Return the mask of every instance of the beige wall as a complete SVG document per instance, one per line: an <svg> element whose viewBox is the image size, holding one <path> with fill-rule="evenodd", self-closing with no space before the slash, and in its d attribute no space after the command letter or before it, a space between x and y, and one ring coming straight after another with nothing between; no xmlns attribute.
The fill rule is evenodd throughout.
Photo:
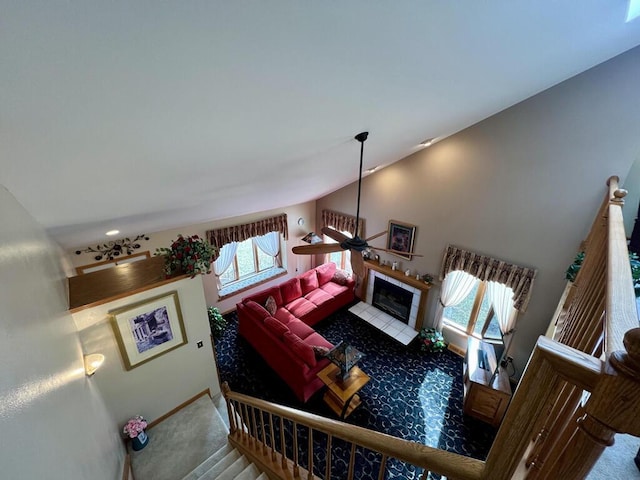
<svg viewBox="0 0 640 480"><path fill-rule="evenodd" d="M315 201L291 206L279 209L259 212L253 214L219 220L153 233L146 232L151 240L141 242L142 248L138 251L149 250L153 254L157 248L169 246L176 239L178 234L187 235L198 235L204 237L206 230L247 223L271 216L283 213L287 214L289 230L289 240L286 245L286 254L283 259L283 265L288 271L290 276L294 276L299 272L307 271L311 266L311 257L291 254L291 247L304 243L299 240L314 227L315 221ZM217 306L222 313L235 309L235 305L246 292L234 295L219 302L216 285L216 280L213 274L203 276L206 301L207 305ZM83 253L77 256L74 251L88 247L83 245L72 249L68 252L74 267L95 262L93 254ZM258 288L266 288L270 285L282 282L284 278L280 277L275 280L262 285ZM305 223L302 227L297 224L298 218L303 218Z"/></svg>
<svg viewBox="0 0 640 480"><path fill-rule="evenodd" d="M637 93L637 80L640 76L640 48L636 48L519 104L365 178L363 184L361 215L366 219L366 233L371 234L386 229L390 218L418 225L415 252L425 255L410 262L401 259L401 267L424 272L438 273L447 243L538 269L538 275L528 310L520 319L512 350L520 374L537 337L544 332L565 284L564 271L571 262L605 193L605 180L615 173L623 180L640 151L640 97ZM348 213L356 213L356 183L317 201L317 219L324 207ZM430 296L429 317L433 315L438 292L436 288ZM384 246L385 237L373 241L373 245Z"/></svg>
<svg viewBox="0 0 640 480"><path fill-rule="evenodd" d="M119 478L124 460L124 450L116 422L108 412L95 380L84 375L82 349L74 323L67 311L65 280L59 248L46 235L44 231L16 201L4 187L0 186L0 285L0 363L2 371L0 377L0 477L8 479L57 479L74 480Z"/></svg>
<svg viewBox="0 0 640 480"><path fill-rule="evenodd" d="M122 426L132 415L141 414L151 422L200 392L208 388L214 396L220 394L211 340L201 275L192 279L185 279L73 314L73 318L80 333L81 341L87 352L98 352L106 355L105 363L92 379L103 395L105 402L118 424ZM187 336L188 343L162 355L129 371L125 370L109 319L109 311L172 291L177 291ZM196 347L199 341L203 342L203 348Z"/></svg>

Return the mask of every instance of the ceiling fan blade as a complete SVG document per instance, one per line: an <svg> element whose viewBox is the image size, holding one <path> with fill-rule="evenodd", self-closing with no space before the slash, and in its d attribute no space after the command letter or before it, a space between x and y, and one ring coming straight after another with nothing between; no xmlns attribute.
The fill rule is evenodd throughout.
<svg viewBox="0 0 640 480"><path fill-rule="evenodd" d="M357 276L361 279L365 276L365 269L363 257L361 252L351 249L351 264L352 270L356 276Z"/></svg>
<svg viewBox="0 0 640 480"><path fill-rule="evenodd" d="M384 231L369 237L364 240L367 242L368 242L372 240L387 234L388 232L386 231Z"/></svg>
<svg viewBox="0 0 640 480"><path fill-rule="evenodd" d="M371 249L376 250L392 253L399 255L413 257L423 257L423 255L408 252L404 252L396 250L383 248L375 247L370 247Z"/></svg>
<svg viewBox="0 0 640 480"><path fill-rule="evenodd" d="M339 243L318 243L317 244L296 246L291 249L294 254L323 254L328 253L339 252L343 250Z"/></svg>
<svg viewBox="0 0 640 480"><path fill-rule="evenodd" d="M329 237L339 243L341 243L348 239L349 237L334 229L327 227L322 227L321 232Z"/></svg>

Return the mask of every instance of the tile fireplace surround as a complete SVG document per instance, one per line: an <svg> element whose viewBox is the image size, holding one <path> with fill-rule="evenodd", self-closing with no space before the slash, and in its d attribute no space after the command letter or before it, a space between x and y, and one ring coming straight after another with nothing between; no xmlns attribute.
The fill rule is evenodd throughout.
<svg viewBox="0 0 640 480"><path fill-rule="evenodd" d="M406 346L418 335L418 331L423 324L419 314L423 314L424 306L429 287L425 285L420 288L413 285L417 282L410 277L405 277L402 273L366 262L368 274L365 278L366 282L366 288L365 301L360 302L349 309L349 311ZM388 282L412 293L412 301L408 325L372 305L374 277L378 277Z"/></svg>

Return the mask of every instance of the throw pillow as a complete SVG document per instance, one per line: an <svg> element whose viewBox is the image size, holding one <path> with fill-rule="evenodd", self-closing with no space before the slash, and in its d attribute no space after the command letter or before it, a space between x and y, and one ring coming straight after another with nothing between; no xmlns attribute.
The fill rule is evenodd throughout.
<svg viewBox="0 0 640 480"><path fill-rule="evenodd" d="M332 281L340 285L346 285L349 279L349 275L346 271L338 269L334 274L332 278Z"/></svg>
<svg viewBox="0 0 640 480"><path fill-rule="evenodd" d="M331 262L318 266L316 270L320 287L330 281L334 274L336 270L336 263Z"/></svg>
<svg viewBox="0 0 640 480"><path fill-rule="evenodd" d="M277 305L275 300L273 296L269 296L266 300L265 305L266 310L268 311L271 316L274 316L277 310Z"/></svg>
<svg viewBox="0 0 640 480"><path fill-rule="evenodd" d="M317 360L324 358L329 353L330 349L326 347L314 345L312 347L314 351Z"/></svg>
<svg viewBox="0 0 640 480"><path fill-rule="evenodd" d="M282 337L285 333L290 331L288 327L278 320L271 317L267 317L264 321L265 326L271 330L277 337Z"/></svg>
<svg viewBox="0 0 640 480"><path fill-rule="evenodd" d="M319 286L317 275L315 270L311 270L306 272L299 277L300 281L301 289L303 296L314 290L318 288Z"/></svg>
<svg viewBox="0 0 640 480"><path fill-rule="evenodd" d="M291 332L285 332L283 336L284 341L288 345L292 352L299 356L305 363L311 367L314 367L316 364L316 359L315 354L311 346L307 344L299 337Z"/></svg>

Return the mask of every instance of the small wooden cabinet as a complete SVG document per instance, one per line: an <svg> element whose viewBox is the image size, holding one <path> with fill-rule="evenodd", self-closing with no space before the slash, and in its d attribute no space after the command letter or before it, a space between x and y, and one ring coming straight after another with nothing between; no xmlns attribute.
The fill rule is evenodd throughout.
<svg viewBox="0 0 640 480"><path fill-rule="evenodd" d="M494 347L489 343L469 336L464 365L464 399L463 407L464 413L491 424L496 427L500 425L512 395L508 375L503 369L499 369L497 375L492 379L497 363Z"/></svg>

